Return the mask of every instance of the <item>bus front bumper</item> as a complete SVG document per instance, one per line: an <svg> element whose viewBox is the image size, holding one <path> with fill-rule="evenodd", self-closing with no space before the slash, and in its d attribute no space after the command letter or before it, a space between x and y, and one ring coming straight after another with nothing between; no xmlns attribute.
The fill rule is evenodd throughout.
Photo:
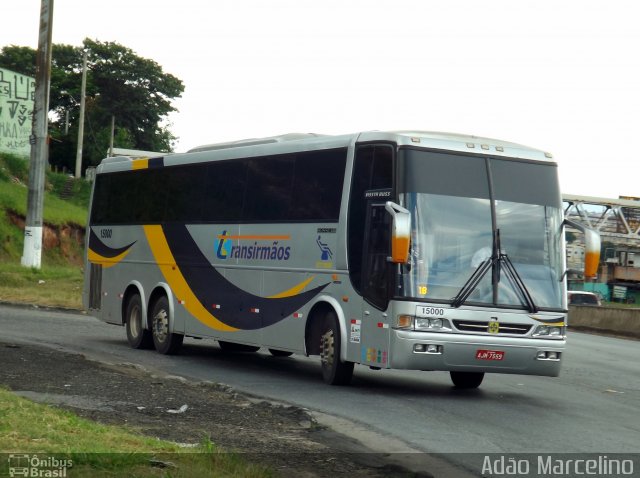
<svg viewBox="0 0 640 478"><path fill-rule="evenodd" d="M419 370L457 371L517 374L548 376L558 376L560 372L561 362L565 348L566 340L539 339L519 337L435 333L394 330L391 336L391 351L390 364L391 368Z"/></svg>

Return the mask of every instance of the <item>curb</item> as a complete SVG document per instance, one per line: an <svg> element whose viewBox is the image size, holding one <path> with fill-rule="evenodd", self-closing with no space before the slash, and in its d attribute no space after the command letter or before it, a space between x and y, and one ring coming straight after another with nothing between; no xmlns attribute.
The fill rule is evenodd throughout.
<svg viewBox="0 0 640 478"><path fill-rule="evenodd" d="M0 300L0 306L4 306L16 308L42 310L49 311L66 313L78 315L87 315L87 312L84 310L72 308L68 308L59 306L55 306L41 305L29 303L23 303Z"/></svg>

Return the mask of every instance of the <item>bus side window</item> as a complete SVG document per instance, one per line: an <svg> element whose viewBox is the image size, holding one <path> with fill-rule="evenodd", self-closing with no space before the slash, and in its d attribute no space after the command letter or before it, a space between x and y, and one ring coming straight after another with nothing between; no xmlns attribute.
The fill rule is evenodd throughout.
<svg viewBox="0 0 640 478"><path fill-rule="evenodd" d="M363 244L362 292L365 299L379 309L386 310L389 299L389 276L390 264L387 260L390 252L390 237L391 217L386 211L383 203L376 203L372 201L367 208L366 230L369 238Z"/></svg>
<svg viewBox="0 0 640 478"><path fill-rule="evenodd" d="M393 185L392 151L392 150L389 146L376 146L372 164L371 181L369 190L384 189L392 189Z"/></svg>
<svg viewBox="0 0 640 478"><path fill-rule="evenodd" d="M357 291L361 292L363 246L365 242L365 224L367 216L367 206L366 191L372 190L393 189L393 146L386 144L360 146L356 149L349 203L348 224L348 259L351 282Z"/></svg>

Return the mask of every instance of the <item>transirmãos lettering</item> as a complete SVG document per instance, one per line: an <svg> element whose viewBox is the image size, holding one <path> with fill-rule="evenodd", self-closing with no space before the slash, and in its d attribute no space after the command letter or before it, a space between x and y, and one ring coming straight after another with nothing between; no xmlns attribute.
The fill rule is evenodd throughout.
<svg viewBox="0 0 640 478"><path fill-rule="evenodd" d="M235 245L231 247L230 258L234 259L263 260L275 261L276 260L283 261L289 260L291 251L291 246L284 246L279 244L277 240L271 244L263 245L256 242L252 245Z"/></svg>

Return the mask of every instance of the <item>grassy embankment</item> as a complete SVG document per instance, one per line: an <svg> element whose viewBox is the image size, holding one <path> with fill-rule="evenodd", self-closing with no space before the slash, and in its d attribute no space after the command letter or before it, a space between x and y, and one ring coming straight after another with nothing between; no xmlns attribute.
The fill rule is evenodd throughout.
<svg viewBox="0 0 640 478"><path fill-rule="evenodd" d="M261 466L249 464L233 454L220 453L207 438L198 447L186 449L172 443L136 434L122 427L101 425L78 417L72 413L28 401L0 388L0 452L22 456L36 454L42 460L52 457L61 462L71 463L64 476L97 477L129 476L148 477L229 477L236 476L262 478L272 476L271 471ZM0 476L9 476L7 460L1 460L0 465ZM50 467L41 467L42 473Z"/></svg>
<svg viewBox="0 0 640 478"><path fill-rule="evenodd" d="M26 217L28 188L28 160L14 156L0 153L0 301L4 301L73 308L81 308L82 266L82 247L73 240L66 240L64 246L44 250L41 270L21 267L20 262L23 251L24 231L14 220ZM59 231L68 226L79 228L85 228L90 186L85 180L73 181L70 198L66 200L59 198L69 177L63 174L48 172L46 178L44 205L44 223L54 231Z"/></svg>

